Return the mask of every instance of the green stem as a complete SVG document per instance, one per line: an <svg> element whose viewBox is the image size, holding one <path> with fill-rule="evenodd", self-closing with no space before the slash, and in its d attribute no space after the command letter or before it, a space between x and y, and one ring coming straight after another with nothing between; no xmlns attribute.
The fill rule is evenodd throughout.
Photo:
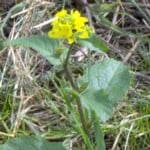
<svg viewBox="0 0 150 150"><path fill-rule="evenodd" d="M75 84L72 77L68 67L69 58L72 51L73 45L74 44L72 44L69 49L66 60L65 61L64 66L64 70L66 74L66 76L70 83L73 89L77 91L78 89L77 85ZM81 102L79 98L76 99L77 105L77 106L80 118L84 132L88 135L88 131L84 115L82 106Z"/></svg>

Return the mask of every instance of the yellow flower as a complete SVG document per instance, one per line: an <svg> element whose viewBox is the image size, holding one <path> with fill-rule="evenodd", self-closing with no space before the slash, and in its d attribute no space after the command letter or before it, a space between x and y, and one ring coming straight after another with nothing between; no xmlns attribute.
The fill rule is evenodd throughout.
<svg viewBox="0 0 150 150"><path fill-rule="evenodd" d="M69 24L54 24L57 26L53 26L52 30L48 32L48 34L50 37L57 38L62 38L63 40L63 38L67 39L71 37L72 36L72 32L71 27Z"/></svg>
<svg viewBox="0 0 150 150"><path fill-rule="evenodd" d="M66 10L62 10L55 15L57 17L63 17L67 15L67 11Z"/></svg>
<svg viewBox="0 0 150 150"><path fill-rule="evenodd" d="M79 38L84 39L88 38L91 34L92 32L92 28L88 26L86 26L83 28L85 29L80 32L79 30L80 36L79 34Z"/></svg>
<svg viewBox="0 0 150 150"><path fill-rule="evenodd" d="M84 39L88 38L91 34L92 32L92 28L85 24L89 21L88 20L86 17L82 17L79 12L79 11L75 10L77 11L71 10L68 14L66 10L61 10L60 12L56 13L55 17L57 18L53 20L52 25L52 29L48 32L48 36L54 38L63 39L68 41L70 45L71 44L74 43L79 38Z"/></svg>
<svg viewBox="0 0 150 150"><path fill-rule="evenodd" d="M72 9L70 15L72 17L74 24L74 28L77 30L79 30L86 25L84 24L88 22L88 19L85 17L81 17L79 12L77 11L73 11Z"/></svg>

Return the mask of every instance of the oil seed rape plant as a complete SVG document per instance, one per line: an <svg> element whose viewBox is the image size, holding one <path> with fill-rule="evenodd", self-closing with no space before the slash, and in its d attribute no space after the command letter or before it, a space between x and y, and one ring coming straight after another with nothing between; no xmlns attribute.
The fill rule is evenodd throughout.
<svg viewBox="0 0 150 150"><path fill-rule="evenodd" d="M82 39L86 39L87 38L91 35L92 31L92 27L91 27L86 24L88 21L89 20L85 17L82 17L78 10L71 10L69 14L67 11L68 10L62 10L56 13L54 21L52 23L52 31L51 29L48 33L49 37L53 38L57 38L66 40L70 43L69 44L75 43L78 38Z"/></svg>
<svg viewBox="0 0 150 150"><path fill-rule="evenodd" d="M36 35L25 38L19 38L14 40L3 42L0 39L0 45L5 46L21 46L19 45L27 46L37 51L55 67L56 72L54 74L58 80L57 73L59 72L63 75L64 72L66 74L59 80L54 81L53 74L50 78L57 90L59 94L66 103L66 108L68 108L69 115L71 116L70 125L82 136L84 143L81 149L86 150L105 150L105 144L104 140L103 131L101 128L100 121L103 122L107 121L111 116L114 104L120 100L125 94L129 87L130 79L129 69L120 62L113 59L108 58L101 61L95 61L91 61L90 54L91 51L96 51L100 53L104 53L108 50L108 46L93 33L92 27L87 25L88 19L84 17L76 10L72 10L68 12L64 9L58 12L57 12L52 23L52 29L45 35ZM89 54L88 52L87 65L85 71L83 67L83 73L79 78L73 75L72 67L70 59L69 59L72 51L73 45L76 43L88 48ZM65 45L63 41L67 41L70 45L69 51ZM47 148L53 149L54 143L49 143L52 146ZM66 150L61 144L59 149ZM94 138L90 136L92 130L94 134ZM65 86L60 83L65 81ZM75 103L78 107L73 107ZM69 100L73 98L73 101ZM60 68L57 66L61 66ZM26 150L26 148L22 150ZM57 82L59 85L58 87Z"/></svg>

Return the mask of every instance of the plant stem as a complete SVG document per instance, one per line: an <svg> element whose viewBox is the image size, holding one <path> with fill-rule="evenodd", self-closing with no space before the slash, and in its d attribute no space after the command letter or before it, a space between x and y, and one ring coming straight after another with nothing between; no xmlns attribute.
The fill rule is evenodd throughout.
<svg viewBox="0 0 150 150"><path fill-rule="evenodd" d="M69 49L66 60L65 61L64 66L64 70L66 74L66 76L70 83L73 89L77 91L78 89L77 85L75 84L72 77L68 67L69 58L72 51L73 45L74 44L72 44ZM81 102L79 98L76 99L77 105L77 106L80 118L84 132L88 135L88 132L86 123L84 115L82 106Z"/></svg>

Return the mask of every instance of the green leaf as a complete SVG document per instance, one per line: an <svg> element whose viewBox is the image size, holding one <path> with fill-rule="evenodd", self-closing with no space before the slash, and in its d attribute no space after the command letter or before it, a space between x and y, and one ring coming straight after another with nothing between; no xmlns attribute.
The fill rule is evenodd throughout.
<svg viewBox="0 0 150 150"><path fill-rule="evenodd" d="M132 2L138 10L143 16L144 18L145 16L145 18L149 24L150 22L150 18L143 10L142 8L141 10L141 8L135 0L131 0L131 4Z"/></svg>
<svg viewBox="0 0 150 150"><path fill-rule="evenodd" d="M9 141L2 145L0 145L0 150L65 150L65 149L62 145L62 143L58 142L48 142L48 141L44 139L39 137L38 137L25 136L21 137L10 140Z"/></svg>
<svg viewBox="0 0 150 150"><path fill-rule="evenodd" d="M61 65L63 61L65 56L63 55L61 55L60 50L62 50L62 52L65 50L63 46L61 45L60 44L59 40L54 39L50 38L46 35L33 35L35 36L31 36L26 38L19 38L15 40L8 41L4 43L6 47L7 46L24 46L29 47L37 51L38 52L53 65L58 66L60 66ZM60 55L58 54L59 52L60 54Z"/></svg>
<svg viewBox="0 0 150 150"><path fill-rule="evenodd" d="M81 99L83 104L86 108L94 110L99 117L100 117L102 121L106 121L111 116L112 110L113 105L120 100L125 93L129 87L130 81L130 75L127 67L122 64L121 62L113 60L114 59L105 59L104 61L98 62L89 68L83 77L83 82L87 83L88 81L88 86L85 90L81 95Z"/></svg>
<svg viewBox="0 0 150 150"><path fill-rule="evenodd" d="M4 46L3 45L3 40L1 36L0 37L0 50L2 50Z"/></svg>
<svg viewBox="0 0 150 150"><path fill-rule="evenodd" d="M93 110L92 112L92 120L94 127L95 138L97 146L97 150L104 150L107 148L105 146L104 135L100 124L99 119Z"/></svg>
<svg viewBox="0 0 150 150"><path fill-rule="evenodd" d="M108 51L109 48L108 47L103 41L94 34L93 34L87 39L79 39L77 42L79 45L84 46L90 49L91 50L97 51L100 52L104 52Z"/></svg>
<svg viewBox="0 0 150 150"><path fill-rule="evenodd" d="M0 50L4 49L3 48L3 43L0 39Z"/></svg>
<svg viewBox="0 0 150 150"><path fill-rule="evenodd" d="M91 12L92 12L95 19L101 24L107 28L112 30L113 31L122 35L132 35L134 34L130 32L125 30L114 24L107 18L102 15L101 14L101 8L97 7L93 7Z"/></svg>
<svg viewBox="0 0 150 150"><path fill-rule="evenodd" d="M99 10L100 8L101 13L102 12L114 11L114 8L120 3L118 2L113 2L111 3L103 3L101 4Z"/></svg>

